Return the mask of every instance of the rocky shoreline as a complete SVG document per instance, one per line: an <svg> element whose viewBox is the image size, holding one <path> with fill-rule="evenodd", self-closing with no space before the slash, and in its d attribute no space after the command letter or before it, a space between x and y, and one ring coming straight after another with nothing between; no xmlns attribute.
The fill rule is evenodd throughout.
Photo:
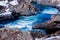
<svg viewBox="0 0 60 40"><path fill-rule="evenodd" d="M55 33L50 34L46 35L48 34L42 34L38 32L30 32L28 31L22 32L18 29L13 29L5 27L4 28L0 28L0 39L3 40L59 40L60 38L60 30L55 32Z"/></svg>
<svg viewBox="0 0 60 40"><path fill-rule="evenodd" d="M60 40L60 0L0 0L0 25L3 25L1 26L0 27L0 40ZM9 20L13 20L13 21L9 23L3 21L9 21L7 20L11 21ZM20 30L23 29L23 31ZM21 17L23 18L20 18Z"/></svg>

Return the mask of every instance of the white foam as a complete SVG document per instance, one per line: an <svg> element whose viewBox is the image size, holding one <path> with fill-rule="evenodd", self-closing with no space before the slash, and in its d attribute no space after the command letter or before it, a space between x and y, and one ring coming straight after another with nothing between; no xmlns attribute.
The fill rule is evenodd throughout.
<svg viewBox="0 0 60 40"><path fill-rule="evenodd" d="M1 15L11 15L11 11L10 13L8 6L10 5L6 3L8 3L8 0L4 0L6 1L0 1L0 5L2 6L6 6L6 10L5 8L6 12L0 14Z"/></svg>
<svg viewBox="0 0 60 40"><path fill-rule="evenodd" d="M10 27L8 28L13 28L13 27L21 29L22 28L27 27L30 31L32 27L31 28L32 24L29 20L29 22L16 22L16 24L14 23L10 23L4 26ZM30 25L29 26L29 24L30 24Z"/></svg>
<svg viewBox="0 0 60 40"><path fill-rule="evenodd" d="M57 14L58 13L58 9L52 8L48 8L44 9L42 13L53 14Z"/></svg>
<svg viewBox="0 0 60 40"><path fill-rule="evenodd" d="M0 5L5 6L6 6L6 3L4 1L0 1Z"/></svg>
<svg viewBox="0 0 60 40"><path fill-rule="evenodd" d="M6 1L0 1L0 5L5 6L9 6L7 5L8 1L9 0L4 0Z"/></svg>
<svg viewBox="0 0 60 40"><path fill-rule="evenodd" d="M18 4L17 0L12 0L14 1L9 2L9 4L6 4L8 3L8 0L4 0L6 1L0 1L0 5L3 6L8 6L10 4L13 5L18 5Z"/></svg>
<svg viewBox="0 0 60 40"><path fill-rule="evenodd" d="M8 3L12 4L10 5L18 5L18 4L17 0L14 0Z"/></svg>

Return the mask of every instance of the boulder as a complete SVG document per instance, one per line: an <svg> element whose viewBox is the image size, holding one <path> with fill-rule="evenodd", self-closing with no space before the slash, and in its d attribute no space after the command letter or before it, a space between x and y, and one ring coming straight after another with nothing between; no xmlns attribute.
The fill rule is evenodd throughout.
<svg viewBox="0 0 60 40"><path fill-rule="evenodd" d="M26 16L30 15L34 15L36 11L35 12L34 6L30 4L28 5L24 3L23 3L16 8L16 12L21 14L22 15L28 15Z"/></svg>

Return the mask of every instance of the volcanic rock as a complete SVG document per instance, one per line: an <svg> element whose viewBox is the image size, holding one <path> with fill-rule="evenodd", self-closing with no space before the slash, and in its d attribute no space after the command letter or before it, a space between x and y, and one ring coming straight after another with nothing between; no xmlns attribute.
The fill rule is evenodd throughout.
<svg viewBox="0 0 60 40"><path fill-rule="evenodd" d="M0 40L33 40L32 35L31 37L30 32L22 32L19 30L18 29L14 30L13 30L9 28L1 28L0 31Z"/></svg>
<svg viewBox="0 0 60 40"><path fill-rule="evenodd" d="M16 9L16 12L21 14L22 15L34 15L36 11L34 9L33 5L29 4L30 5L24 4L19 5Z"/></svg>

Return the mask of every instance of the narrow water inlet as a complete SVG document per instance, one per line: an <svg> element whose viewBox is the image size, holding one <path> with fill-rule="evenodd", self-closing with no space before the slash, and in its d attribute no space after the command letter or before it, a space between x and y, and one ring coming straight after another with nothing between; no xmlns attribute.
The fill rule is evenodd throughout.
<svg viewBox="0 0 60 40"><path fill-rule="evenodd" d="M16 14L19 16L17 19L11 20L12 19L8 20L0 21L0 26L1 24L0 28L1 27L3 26L4 28L4 26L7 27L11 28L15 27L20 29L22 31L27 31L25 30L31 31L35 31L43 33L43 34L48 32L48 34L51 34L50 30L45 30L47 31L43 30L34 30L32 29L32 25L36 24L37 23L42 23L51 19L51 15L57 14L58 13L58 9L48 6L45 6L40 4L34 3L33 6L34 4L35 8L39 8L37 9L41 10L41 12L37 12L35 15L27 16L21 16L20 14ZM16 18L17 17L14 13L14 11L12 15ZM58 29L55 30L54 28L54 31L51 32L54 32ZM8 15L10 15L9 12ZM53 10L54 10L54 11L53 12Z"/></svg>

